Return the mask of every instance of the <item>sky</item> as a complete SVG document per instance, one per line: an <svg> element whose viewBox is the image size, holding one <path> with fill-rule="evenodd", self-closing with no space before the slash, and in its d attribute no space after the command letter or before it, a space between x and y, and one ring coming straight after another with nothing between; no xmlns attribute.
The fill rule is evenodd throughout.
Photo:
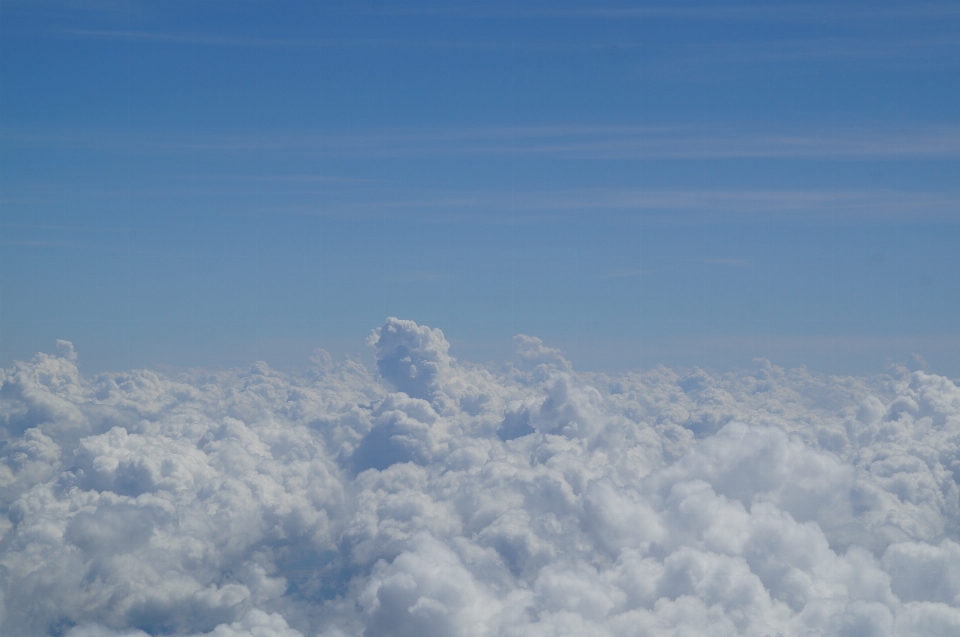
<svg viewBox="0 0 960 637"><path fill-rule="evenodd" d="M262 360L279 367L303 367L316 347L374 362L364 339L389 315L442 328L456 357L504 361L518 333L538 336L586 371L697 365L722 370L751 366L753 357L835 373L878 374L892 363L958 376L960 355L960 9L952 2L567 3L563 2L71 2L6 0L0 7L0 365L8 366L70 339L86 373L133 368L227 367Z"/></svg>
<svg viewBox="0 0 960 637"><path fill-rule="evenodd" d="M960 57L960 5L953 3L288 2L4 0L0 5L0 634L34 637L951 637L960 634Z"/></svg>

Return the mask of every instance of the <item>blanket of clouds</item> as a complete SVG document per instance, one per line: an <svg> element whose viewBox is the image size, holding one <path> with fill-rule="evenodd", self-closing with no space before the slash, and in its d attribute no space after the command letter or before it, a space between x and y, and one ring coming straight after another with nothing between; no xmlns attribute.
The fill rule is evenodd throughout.
<svg viewBox="0 0 960 637"><path fill-rule="evenodd" d="M143 370L82 376L72 344L60 340L58 355L41 354L0 373L0 634L25 636L110 637L168 634L217 637L386 636L863 636L960 634L960 395L956 382L936 374L898 370L874 378L830 377L758 363L754 370L720 374L665 369L614 375L577 373L561 355L535 338L518 335L516 360L500 366L467 364L452 358L442 331L391 318L369 338L378 360L374 371L352 360L336 363L320 350L300 373L280 373L261 363L242 369L169 375Z"/></svg>

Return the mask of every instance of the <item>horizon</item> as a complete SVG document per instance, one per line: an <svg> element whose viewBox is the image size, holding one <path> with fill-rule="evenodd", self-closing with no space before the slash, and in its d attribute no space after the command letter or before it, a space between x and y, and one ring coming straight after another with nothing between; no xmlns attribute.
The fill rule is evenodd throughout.
<svg viewBox="0 0 960 637"><path fill-rule="evenodd" d="M682 376L702 370L710 374L743 373L768 366L788 371L801 370L824 377L843 376L854 378L869 378L883 376L901 376L917 371L941 375L960 385L960 380L932 367L924 357L915 353L898 357L888 356L872 369L853 371L844 368L843 353L835 351L839 341L832 339L788 339L783 343L761 337L742 339L717 339L706 347L700 347L688 341L670 350L677 361L672 366L657 361L647 366L632 364L639 360L656 360L652 354L629 351L603 351L597 356L597 345L583 345L573 350L547 343L534 335L516 334L512 339L498 343L459 341L446 335L440 327L425 326L439 331L450 344L450 355L461 364L498 370L517 363L521 339L533 339L564 357L578 373L617 375L669 369ZM176 364L169 362L115 369L93 368L84 364L84 352L78 351L72 341L57 338L55 345L23 359L14 360L5 369L34 362L37 356L57 355L62 346L68 346L73 354L73 361L82 375L92 378L102 374L120 374L142 370L171 375L204 371L229 371L265 364L277 372L298 374L314 368L318 359L329 360L332 364L359 363L369 370L375 371L376 356L368 337L359 343L334 343L334 348L320 346L319 341L274 342L265 347L254 345L226 354L215 364ZM797 350L809 355L812 343L818 347L834 349L815 358L828 363L820 366L796 361ZM766 341L768 349L781 353L780 361L761 356L749 356L749 346ZM702 352L712 346L726 351L722 366L710 366L711 357ZM266 350L273 354L273 361L252 355ZM607 348L616 348L617 344L604 343ZM388 317L388 321L408 319ZM868 342L860 348L876 346Z"/></svg>

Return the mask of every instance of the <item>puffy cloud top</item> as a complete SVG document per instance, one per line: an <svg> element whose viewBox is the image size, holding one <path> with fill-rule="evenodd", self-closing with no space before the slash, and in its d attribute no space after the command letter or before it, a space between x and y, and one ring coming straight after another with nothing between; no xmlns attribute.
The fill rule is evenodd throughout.
<svg viewBox="0 0 960 637"><path fill-rule="evenodd" d="M960 635L960 389L947 378L919 371L871 378L827 377L759 362L755 370L723 374L662 369L616 375L576 373L562 354L533 337L517 336L517 360L495 369L456 361L441 331L392 317L371 335L378 370L316 352L314 368L283 375L260 363L244 369L169 376L142 370L88 377L79 374L72 344L60 340L57 356L41 354L0 374L0 635L118 637L169 634L198 637L487 636L602 635L894 636Z"/></svg>
<svg viewBox="0 0 960 637"><path fill-rule="evenodd" d="M443 375L448 373L455 360L448 355L449 345L441 330L418 325L412 321L390 317L384 326L375 330L367 341L376 348L377 367L382 378L399 391L403 392L414 398L428 399L437 392Z"/></svg>

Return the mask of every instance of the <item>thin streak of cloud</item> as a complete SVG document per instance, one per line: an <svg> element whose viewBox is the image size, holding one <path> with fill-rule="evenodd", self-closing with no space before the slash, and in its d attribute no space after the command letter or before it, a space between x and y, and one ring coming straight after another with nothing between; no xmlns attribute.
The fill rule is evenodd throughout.
<svg viewBox="0 0 960 637"><path fill-rule="evenodd" d="M449 281L454 278L452 274L448 273L443 273L432 271L425 271L417 270L397 274L386 277L385 280L389 282L402 283L435 282Z"/></svg>
<svg viewBox="0 0 960 637"><path fill-rule="evenodd" d="M732 129L637 127L525 127L513 129L486 129L438 134L432 131L422 135L388 133L378 136L339 136L323 140L326 152L348 156L390 157L444 155L547 155L575 159L704 159L780 157L785 158L828 157L847 158L876 157L960 156L960 127L942 126L900 131L853 129L756 132Z"/></svg>
<svg viewBox="0 0 960 637"><path fill-rule="evenodd" d="M653 270L645 269L615 269L603 275L603 278L612 279L635 278L653 273Z"/></svg>
<svg viewBox="0 0 960 637"><path fill-rule="evenodd" d="M951 124L893 128L886 125L805 129L761 129L731 124L718 126L605 126L575 125L459 128L426 128L363 130L332 133L308 132L282 135L250 134L188 136L158 133L137 135L109 134L93 131L5 131L2 138L5 147L46 148L107 151L138 154L165 153L294 153L331 158L384 158L535 155L577 160L594 159L644 160L653 159L812 158L866 159L941 157L960 157L960 127Z"/></svg>
<svg viewBox="0 0 960 637"><path fill-rule="evenodd" d="M960 6L951 2L918 2L903 6L886 6L875 3L833 4L807 2L783 3L739 3L723 4L711 3L678 5L674 3L648 3L644 6L625 6L616 4L590 3L586 6L560 2L543 3L515 2L433 3L405 3L365 7L360 3L323 7L322 12L327 15L394 17L416 16L442 18L516 18L624 20L666 20L812 23L844 21L861 23L893 20L913 22L960 17ZM75 13L115 13L125 15L144 13L144 4L122 0L6 0L6 10L34 11L38 8L56 8Z"/></svg>
<svg viewBox="0 0 960 637"><path fill-rule="evenodd" d="M0 242L0 246L9 247L73 247L77 245L75 242L61 241L38 240L4 240Z"/></svg>
<svg viewBox="0 0 960 637"><path fill-rule="evenodd" d="M69 226L54 224L15 223L8 223L4 222L0 224L0 228L15 229L43 230L64 231L69 231L75 229Z"/></svg>
<svg viewBox="0 0 960 637"><path fill-rule="evenodd" d="M305 182L304 186L284 180L254 182L238 179L218 181L216 188L178 187L172 183L166 187L115 189L88 188L81 185L65 186L52 190L10 186L4 202L19 201L23 204L92 201L140 202L144 200L196 202L198 197L209 196L232 197L236 203L251 195L273 192L283 197L268 205L258 200L229 206L232 211L259 214L316 215L343 219L402 218L433 222L461 221L488 224L524 224L534 222L556 222L599 214L598 220L640 220L659 223L724 222L750 222L765 218L818 223L899 222L960 222L960 192L917 192L882 189L862 190L798 190L742 189L720 190L648 189L605 187L527 191L479 191L400 188L386 182L354 188L334 182Z"/></svg>
<svg viewBox="0 0 960 637"><path fill-rule="evenodd" d="M513 18L521 17L567 19L654 19L710 21L826 22L845 21L869 21L902 20L917 21L960 17L960 7L951 3L919 3L904 7L886 7L867 4L859 6L804 3L792 3L788 5L744 4L685 6L670 5L637 7L610 6L566 7L561 5L539 6L522 5L515 3L474 3L454 6L446 5L423 5L409 4L363 12L369 14L392 16L470 17Z"/></svg>
<svg viewBox="0 0 960 637"><path fill-rule="evenodd" d="M83 38L134 42L178 44L200 46L214 46L246 48L309 49L351 48L400 48L509 50L520 49L550 51L573 50L595 50L608 49L611 45L606 42L562 42L523 40L473 40L406 38L307 38L283 36L279 37L258 37L204 33L119 30L68 29L61 31L64 35ZM640 47L640 42L626 42L616 45L622 48Z"/></svg>
<svg viewBox="0 0 960 637"><path fill-rule="evenodd" d="M206 181L225 181L258 182L337 184L361 184L384 183L389 180L370 178L348 177L318 174L238 174L236 175L184 175L183 179Z"/></svg>
<svg viewBox="0 0 960 637"><path fill-rule="evenodd" d="M296 49L316 49L349 48L388 49L403 48L485 50L524 50L544 53L606 51L659 50L657 66L690 63L711 65L809 60L883 60L924 56L960 47L960 40L951 34L936 36L929 34L922 38L859 36L783 40L754 42L746 46L738 42L719 41L693 44L671 43L667 46L657 42L636 40L560 41L525 39L498 40L494 39L367 38L309 38L286 36L269 37L208 33L120 30L67 29L59 32L69 37L133 42L245 48ZM935 61L938 65L956 63L955 56L938 54ZM652 70L651 63L648 59L644 65L646 71Z"/></svg>
<svg viewBox="0 0 960 637"><path fill-rule="evenodd" d="M712 65L749 63L835 60L860 61L923 58L925 64L935 54L937 64L955 66L959 63L955 50L960 46L960 39L951 34L938 36L928 34L923 38L885 37L850 37L802 38L745 44L721 42L697 45L677 55L677 61L695 61ZM952 49L954 54L939 54Z"/></svg>
<svg viewBox="0 0 960 637"><path fill-rule="evenodd" d="M703 258L699 261L710 264L724 265L744 267L751 267L752 263L748 259L736 258Z"/></svg>
<svg viewBox="0 0 960 637"><path fill-rule="evenodd" d="M339 216L371 215L401 216L412 215L424 220L472 219L507 223L560 220L585 214L604 214L609 219L634 218L667 223L701 221L723 222L754 221L759 217L816 222L879 222L960 221L960 193L920 193L889 191L789 191L753 190L707 191L615 189L598 188L574 190L529 192L424 193L416 197L405 197L400 193L386 193L382 199L329 203L321 213Z"/></svg>

